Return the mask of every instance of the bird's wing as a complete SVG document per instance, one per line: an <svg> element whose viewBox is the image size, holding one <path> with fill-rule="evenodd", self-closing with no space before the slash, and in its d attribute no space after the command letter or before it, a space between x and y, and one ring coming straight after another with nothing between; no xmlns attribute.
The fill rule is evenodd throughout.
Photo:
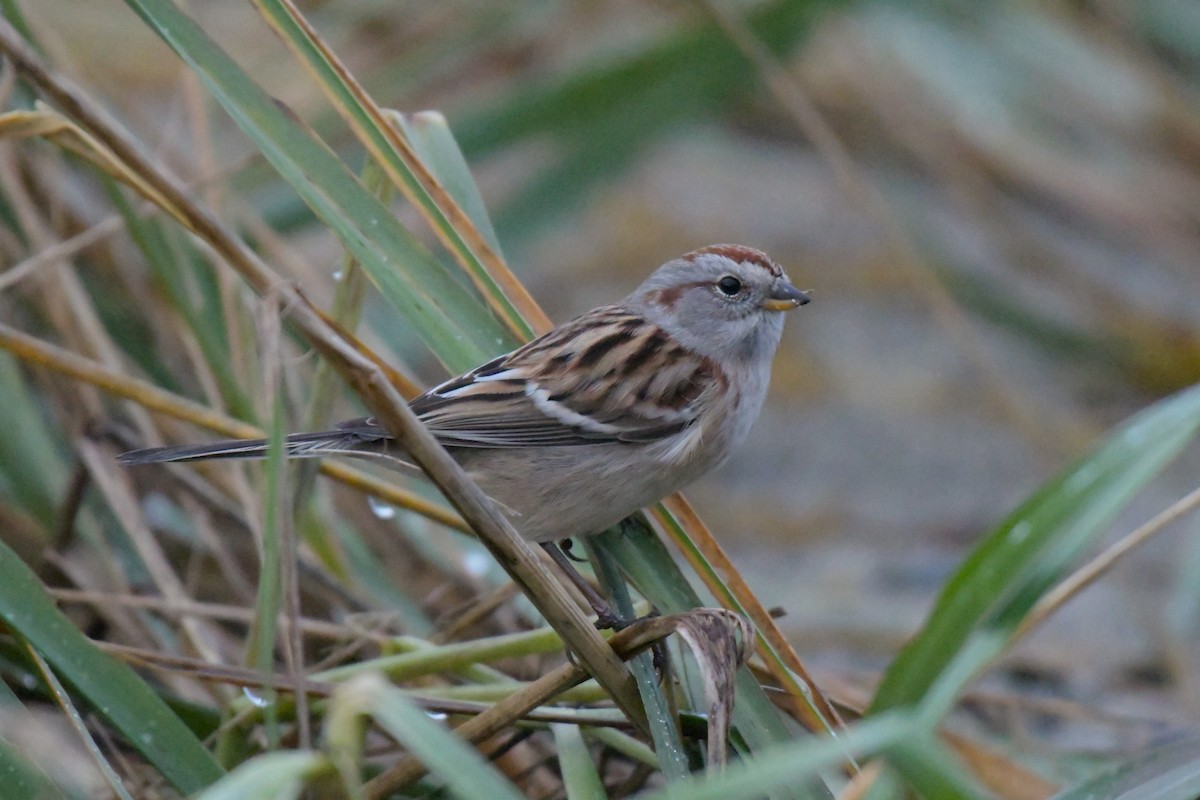
<svg viewBox="0 0 1200 800"><path fill-rule="evenodd" d="M640 316L618 306L599 308L550 332L520 348L438 386L414 400L410 406L442 444L461 447L494 448L561 446L613 442L649 442L677 433L695 422L703 399L724 377L711 361L686 350Z"/></svg>

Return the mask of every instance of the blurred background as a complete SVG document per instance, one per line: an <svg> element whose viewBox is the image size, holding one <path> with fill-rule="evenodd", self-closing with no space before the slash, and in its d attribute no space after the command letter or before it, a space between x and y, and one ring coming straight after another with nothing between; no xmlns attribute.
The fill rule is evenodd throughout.
<svg viewBox="0 0 1200 800"><path fill-rule="evenodd" d="M447 117L481 186L510 265L556 321L626 294L660 262L707 243L737 242L767 250L816 301L790 317L767 408L748 443L724 468L687 492L767 605L784 608L783 627L818 677L866 697L880 670L923 619L944 579L977 539L1120 420L1200 376L1200 4L1186 0L643 3L332 0L301 5L381 105L410 112L436 108ZM1034 749L1050 746L1065 754L1133 749L1181 728L1197 712L1195 626L1200 580L1195 520L1174 526L1053 618L980 686L966 724L1005 729ZM235 129L176 60L119 0L42 0L21 5L55 64L100 96L148 146L230 220L258 216L275 235L276 260L313 298L328 300L341 254L337 241L280 182ZM209 0L187 9L268 90L358 165L363 158L310 82L247 3ZM1138 501L1113 532L1124 533L1196 485L1200 455L1192 452ZM440 375L404 330L369 303L370 341L430 382ZM83 254L99 263L139 257L121 237L107 237ZM73 214L96 223L95 188L81 184ZM12 315L31 281L8 290ZM395 212L419 230L416 214L397 202Z"/></svg>

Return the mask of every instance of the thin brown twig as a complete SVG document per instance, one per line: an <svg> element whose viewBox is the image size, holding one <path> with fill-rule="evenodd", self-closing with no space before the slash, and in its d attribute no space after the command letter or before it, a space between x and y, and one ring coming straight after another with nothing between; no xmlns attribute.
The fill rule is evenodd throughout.
<svg viewBox="0 0 1200 800"><path fill-rule="evenodd" d="M298 696L304 694L315 697L330 697L339 683L313 680L287 673L268 674L258 670L233 665L215 664L192 658L129 646L101 640L91 640L95 646L131 665L164 673L183 675L207 682L254 689L275 689ZM632 723L614 710L566 708L559 710L551 708L534 708L510 721L526 720L538 722L566 722L624 729L629 729ZM472 716L486 713L496 704L483 702L420 695L405 691L405 696L428 711L455 715Z"/></svg>
<svg viewBox="0 0 1200 800"><path fill-rule="evenodd" d="M55 534L51 545L58 548L71 541L77 518L83 503L89 483L89 474L85 466L80 463L76 463L58 514Z"/></svg>
<svg viewBox="0 0 1200 800"><path fill-rule="evenodd" d="M182 600L153 595L141 595L59 588L48 588L48 592L60 602L100 606L108 605L151 610L166 616L196 616L213 620L248 624L252 622L255 615L252 609L239 606L191 600ZM350 638L371 640L378 644L389 644L394 637L383 634L377 634L358 626L342 625L312 618L299 618L296 624L302 632L321 639L336 641Z"/></svg>
<svg viewBox="0 0 1200 800"><path fill-rule="evenodd" d="M1126 534L1042 596L1025 617L1012 636L1012 641L1017 641L1039 626L1064 604L1110 571L1116 563L1177 520L1200 507L1200 486L1157 514L1145 523Z"/></svg>
<svg viewBox="0 0 1200 800"><path fill-rule="evenodd" d="M0 273L0 293L45 268L50 267L65 260L123 230L124 222L119 215L112 215L69 238L60 241L38 252Z"/></svg>
<svg viewBox="0 0 1200 800"><path fill-rule="evenodd" d="M442 643L451 641L460 633L467 628L485 619L510 600L515 595L517 590L515 585L511 583L505 583L486 595L471 602L469 606L459 614L451 619L447 624L430 637L430 641L434 643Z"/></svg>

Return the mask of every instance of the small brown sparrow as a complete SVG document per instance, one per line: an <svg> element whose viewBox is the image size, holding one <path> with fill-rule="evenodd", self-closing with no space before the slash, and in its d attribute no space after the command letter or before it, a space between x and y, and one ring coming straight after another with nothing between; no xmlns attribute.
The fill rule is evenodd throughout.
<svg viewBox="0 0 1200 800"><path fill-rule="evenodd" d="M780 266L758 250L738 245L712 245L665 263L623 301L591 310L507 354L432 389L410 402L412 410L484 491L497 501L526 539L542 543L601 532L632 513L677 490L724 461L745 438L765 399L772 359L781 338L784 312L809 302L809 295L794 288ZM289 435L285 445L290 457L369 456L404 462L405 453L370 417L346 421L330 431ZM133 451L118 457L124 465L217 458L262 458L266 452L265 440L236 440Z"/></svg>

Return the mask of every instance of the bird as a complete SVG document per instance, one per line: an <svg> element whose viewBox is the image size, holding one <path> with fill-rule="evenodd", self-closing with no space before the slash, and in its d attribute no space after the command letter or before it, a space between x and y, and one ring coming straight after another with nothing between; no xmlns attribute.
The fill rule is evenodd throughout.
<svg viewBox="0 0 1200 800"><path fill-rule="evenodd" d="M747 436L762 407L786 312L811 302L809 293L796 289L780 265L758 249L736 244L717 244L697 249L664 263L622 301L592 309L513 350L434 387L409 402L413 412L465 471L498 505L525 539L544 545L598 533L721 465ZM296 458L340 456L375 458L411 468L401 447L374 418L364 417L340 423L331 430L291 434L284 439L285 455ZM267 440L247 439L141 449L117 456L122 465L196 461L207 458L265 458Z"/></svg>

